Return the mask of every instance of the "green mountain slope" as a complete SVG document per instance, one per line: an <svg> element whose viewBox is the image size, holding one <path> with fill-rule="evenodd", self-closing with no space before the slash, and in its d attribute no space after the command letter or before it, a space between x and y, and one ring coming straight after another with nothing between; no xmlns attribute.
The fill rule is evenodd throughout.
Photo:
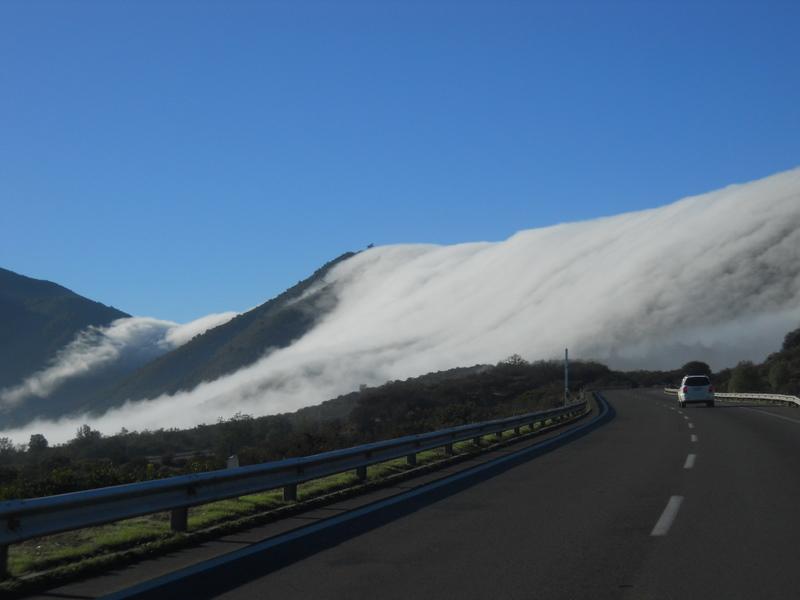
<svg viewBox="0 0 800 600"><path fill-rule="evenodd" d="M0 267L0 389L19 383L27 376L40 369L81 330L91 325L104 326L117 319L131 316L121 311L88 299L52 282L26 277Z"/></svg>
<svg viewBox="0 0 800 600"><path fill-rule="evenodd" d="M355 254L346 253L321 267L312 275L271 300L193 339L186 344L150 362L129 376L114 388L106 391L93 402L95 410L132 399L140 399L190 389L205 381L211 381L253 363L270 350L285 347L309 331L323 315L333 308L335 300L328 287L324 286L303 297L334 266Z"/></svg>

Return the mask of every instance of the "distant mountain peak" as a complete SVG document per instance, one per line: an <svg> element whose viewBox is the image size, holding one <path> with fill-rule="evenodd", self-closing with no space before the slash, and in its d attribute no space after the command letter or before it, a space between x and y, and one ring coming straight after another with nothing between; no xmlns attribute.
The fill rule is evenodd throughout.
<svg viewBox="0 0 800 600"><path fill-rule="evenodd" d="M7 425L21 424L36 418L55 418L84 413L101 413L126 401L158 396L192 388L248 366L275 349L286 347L309 331L337 302L324 279L329 270L356 254L348 252L325 264L311 275L274 298L243 314L225 313L211 315L183 325L146 317L134 317L80 296L60 285L30 278L5 270L0 273L0 330L3 334L0 352L8 357L3 366L5 378L0 385L0 412ZM14 364L13 356L26 359Z"/></svg>
<svg viewBox="0 0 800 600"><path fill-rule="evenodd" d="M31 278L0 267L0 388L15 384L40 368L55 356L58 351L72 340L77 333L91 326L105 326L117 319L131 316L115 308L84 297L63 286L49 281Z"/></svg>

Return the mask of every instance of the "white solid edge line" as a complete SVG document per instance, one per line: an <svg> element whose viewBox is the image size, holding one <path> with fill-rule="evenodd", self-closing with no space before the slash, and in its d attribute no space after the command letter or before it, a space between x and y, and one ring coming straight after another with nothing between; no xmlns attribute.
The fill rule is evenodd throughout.
<svg viewBox="0 0 800 600"><path fill-rule="evenodd" d="M688 454L684 465L684 469L690 469L694 466L696 458L696 454Z"/></svg>
<svg viewBox="0 0 800 600"><path fill-rule="evenodd" d="M695 434L691 434L690 439L691 442L697 442L698 440L698 436Z"/></svg>
<svg viewBox="0 0 800 600"><path fill-rule="evenodd" d="M767 411L756 409L749 407L739 407L748 411L758 413L780 419L800 424L800 420L773 413Z"/></svg>
<svg viewBox="0 0 800 600"><path fill-rule="evenodd" d="M651 532L651 536L664 536L668 533L670 528L676 517L684 498L681 496L671 496L665 508Z"/></svg>

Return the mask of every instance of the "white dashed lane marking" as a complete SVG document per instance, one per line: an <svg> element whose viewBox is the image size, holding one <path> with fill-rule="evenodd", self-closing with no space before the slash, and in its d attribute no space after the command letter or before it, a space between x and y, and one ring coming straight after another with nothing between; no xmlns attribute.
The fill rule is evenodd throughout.
<svg viewBox="0 0 800 600"><path fill-rule="evenodd" d="M696 458L696 454L689 454L686 459L684 466L684 469L690 469L694 466Z"/></svg>
<svg viewBox="0 0 800 600"><path fill-rule="evenodd" d="M666 536L677 515L684 498L681 496L672 496L669 500L665 508L651 532L651 536Z"/></svg>

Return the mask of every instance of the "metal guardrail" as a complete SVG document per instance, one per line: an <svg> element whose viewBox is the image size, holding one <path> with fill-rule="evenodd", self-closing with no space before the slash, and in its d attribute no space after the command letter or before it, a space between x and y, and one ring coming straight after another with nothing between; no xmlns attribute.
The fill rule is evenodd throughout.
<svg viewBox="0 0 800 600"><path fill-rule="evenodd" d="M724 393L714 392L715 398L726 399L757 400L768 400L784 402L794 404L800 407L800 398L795 396L775 394L747 393ZM664 392L668 394L677 395L679 390L676 388L664 388Z"/></svg>
<svg viewBox="0 0 800 600"><path fill-rule="evenodd" d="M504 431L514 430L518 435L525 425L534 431L537 422L575 417L587 410L586 399L559 408L398 438L315 455L254 465L82 491L47 497L0 502L0 578L7 575L8 545L34 538L159 512L171 511L171 528L176 531L186 531L189 507L283 487L284 500L296 501L298 484L311 480L354 470L361 481L366 479L368 466L405 457L410 465L416 465L418 453L442 447L449 454L453 454L453 443L472 440L478 445L483 436L494 434L500 437Z"/></svg>

